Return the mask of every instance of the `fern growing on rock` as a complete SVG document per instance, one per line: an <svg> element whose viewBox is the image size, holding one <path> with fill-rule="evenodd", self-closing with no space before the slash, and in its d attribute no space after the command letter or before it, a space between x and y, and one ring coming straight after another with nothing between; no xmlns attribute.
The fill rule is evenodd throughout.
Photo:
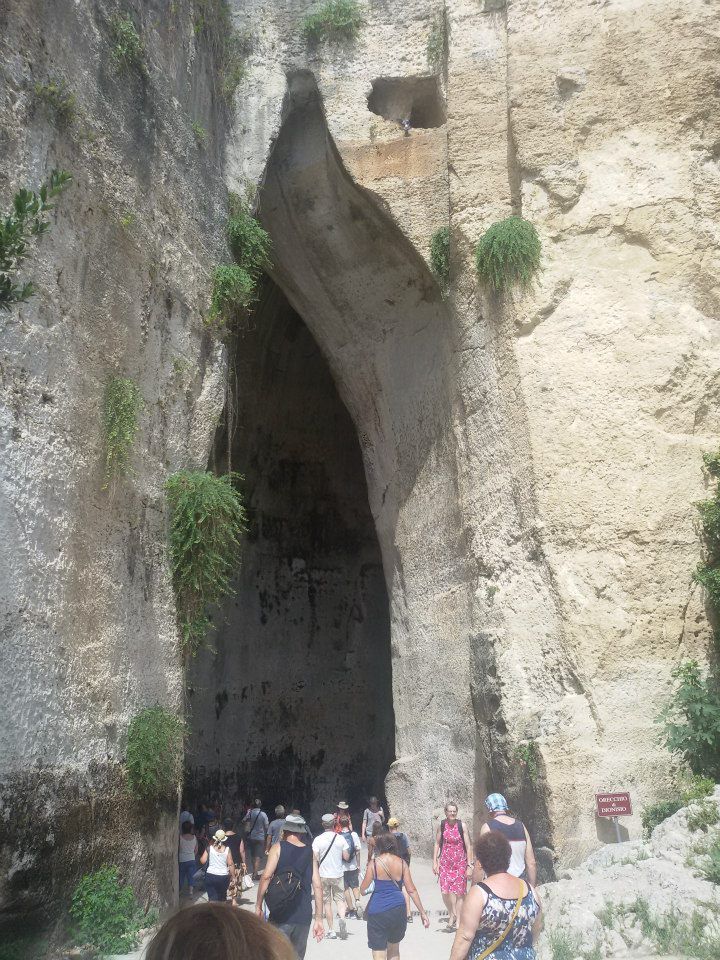
<svg viewBox="0 0 720 960"><path fill-rule="evenodd" d="M241 311L248 308L255 299L256 287L256 281L244 268L236 264L219 266L214 270L210 309L208 319L211 324L223 326L230 326Z"/></svg>
<svg viewBox="0 0 720 960"><path fill-rule="evenodd" d="M37 292L32 280L18 284L16 280L21 266L29 253L31 240L42 236L51 226L45 214L56 207L53 201L68 185L73 178L67 171L53 170L47 182L41 186L37 193L23 188L14 195L12 211L0 220L0 310L8 311L16 304L26 302Z"/></svg>
<svg viewBox="0 0 720 960"><path fill-rule="evenodd" d="M180 782L182 769L184 724L179 717L159 706L142 709L130 722L127 737L126 766L130 791L139 799L146 802L157 802L170 799L176 794Z"/></svg>
<svg viewBox="0 0 720 960"><path fill-rule="evenodd" d="M256 280L270 264L271 241L269 235L249 211L248 203L232 191L229 195L229 216L227 224L227 234L228 244L238 265L244 269L249 276Z"/></svg>
<svg viewBox="0 0 720 960"><path fill-rule="evenodd" d="M168 478L165 485L170 511L170 549L173 583L177 602L183 649L186 655L194 655L209 628L207 608L231 592L231 577L238 559L241 537L247 528L244 504L235 482L242 479L235 474L218 476L202 471L179 471Z"/></svg>
<svg viewBox="0 0 720 960"><path fill-rule="evenodd" d="M430 242L430 259L432 270L444 292L449 285L450 271L450 227L442 227L433 233Z"/></svg>
<svg viewBox="0 0 720 960"><path fill-rule="evenodd" d="M103 424L105 448L105 489L114 479L127 474L132 450L138 429L138 417L142 404L142 399L139 389L131 378L113 377L108 383L105 391L103 407Z"/></svg>
<svg viewBox="0 0 720 960"><path fill-rule="evenodd" d="M324 39L332 42L353 41L364 23L364 17L360 5L354 0L327 0L316 12L307 15L303 22L303 35L308 42L316 43Z"/></svg>
<svg viewBox="0 0 720 960"><path fill-rule="evenodd" d="M527 288L540 267L541 245L536 229L529 221L517 216L512 216L492 225L481 238L476 247L476 264L479 280L496 293L516 285Z"/></svg>

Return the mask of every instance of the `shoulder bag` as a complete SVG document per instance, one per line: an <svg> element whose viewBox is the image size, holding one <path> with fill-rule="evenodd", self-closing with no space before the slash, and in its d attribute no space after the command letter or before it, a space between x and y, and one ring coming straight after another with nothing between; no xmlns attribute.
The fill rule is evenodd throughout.
<svg viewBox="0 0 720 960"><path fill-rule="evenodd" d="M523 900L525 895L526 886L524 881L521 881L521 892L517 899L509 921L506 927L500 936L484 951L475 960L485 960L497 949L502 945L513 926ZM484 883L479 885L489 893L493 893Z"/></svg>
<svg viewBox="0 0 720 960"><path fill-rule="evenodd" d="M321 865L329 853L334 843L337 838L338 834L334 834L331 842L323 855L319 860L319 866Z"/></svg>

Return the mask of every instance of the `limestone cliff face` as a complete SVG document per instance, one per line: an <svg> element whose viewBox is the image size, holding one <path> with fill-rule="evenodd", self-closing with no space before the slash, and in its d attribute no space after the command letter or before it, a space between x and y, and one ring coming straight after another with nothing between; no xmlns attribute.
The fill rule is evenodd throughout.
<svg viewBox="0 0 720 960"><path fill-rule="evenodd" d="M181 682L167 562L162 482L172 468L206 463L224 394L224 352L202 333L208 271L222 258L225 191L259 183L259 216L274 239L273 281L316 342L357 434L389 607L396 759L387 778L388 799L420 846L441 803L455 798L468 821L489 786L504 790L531 821L537 840L569 863L598 843L591 801L595 789L630 788L638 805L658 791L670 768L652 726L675 664L685 654L704 656L708 634L702 595L689 576L701 553L691 503L703 494L700 453L717 445L719 132L715 107L717 48L713 3L691 0L681 6L646 0L512 0L505 6L480 0L373 2L354 45L309 49L300 34L305 2L231 0L237 28L252 36L252 51L225 139L221 109L213 94L211 52L194 31L192 2L139 4L150 77L120 81L107 63L107 15L104 4L11 2L1 14L3 200L53 166L70 167L76 178L31 264L42 294L3 319L2 542L4 720L0 737L7 803L23 798L60 862L76 839L58 826L72 817L67 795L84 804L119 773L128 717L148 703L180 704ZM223 657L195 665L191 760L217 782L241 763L261 760L261 743L247 746L243 727L212 728L234 638L246 612L239 608L217 632ZM532 293L487 298L474 279L472 248L487 226L514 211L533 221L543 239L543 273ZM134 478L110 497L101 491L100 400L106 378L115 371L136 377L147 403ZM91 140L60 134L32 101L32 84L55 72L74 79ZM285 355L270 339L246 351L257 363L234 387L239 407L261 422L261 385L276 382L262 358ZM15 905L41 848L15 834L4 849L7 901ZM449 222L453 244L453 285L445 300L427 267L429 237ZM135 863L135 879L171 899L170 840L164 861ZM540 751L539 777L531 783L516 763L517 746L531 739ZM439 26L447 29L447 61L429 68L426 41ZM298 549L286 560L289 593L313 575ZM199 153L189 127L194 119L209 129L209 146ZM303 726L289 722L288 737L310 756ZM33 799L41 776L50 785L42 815ZM250 726L236 664L237 716ZM302 681L306 653L299 643L290 662ZM361 707L341 697L363 737ZM395 116L410 112L416 124L406 137ZM249 606L246 635L264 637ZM364 533L356 560L376 550ZM341 781L323 773L328 800ZM75 864L98 857L89 844ZM275 645L268 668L283 668ZM268 315L268 330L288 329Z"/></svg>
<svg viewBox="0 0 720 960"><path fill-rule="evenodd" d="M52 214L52 226L27 264L25 275L36 279L40 292L30 303L1 316L0 582L3 596L0 749L3 830L1 859L3 911L45 908L91 866L116 861L150 900L173 901L175 819L137 810L127 798L121 768L128 720L141 708L159 702L176 709L182 698L173 597L168 574L163 482L172 469L206 464L209 441L223 402L223 355L204 331L201 315L207 304L209 271L222 254L226 194L217 169L223 134L213 97L211 62L192 30L192 4L177 2L171 18L162 2L143 4L140 18L148 73L117 72L111 63L110 15L105 4L62 2L3 4L0 13L0 124L2 128L0 189L3 213L19 186L37 187L53 166L70 170L75 178ZM104 492L101 422L103 390L112 374L135 378L145 401L132 478ZM34 94L34 87L62 77L76 97L75 122L63 128ZM199 153L190 125L194 118L210 129L212 147Z"/></svg>

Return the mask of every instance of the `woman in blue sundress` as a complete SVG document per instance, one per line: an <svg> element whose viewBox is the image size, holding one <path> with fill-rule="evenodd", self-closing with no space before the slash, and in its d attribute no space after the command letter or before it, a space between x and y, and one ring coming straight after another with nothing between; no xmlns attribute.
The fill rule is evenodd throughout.
<svg viewBox="0 0 720 960"><path fill-rule="evenodd" d="M485 873L485 881L473 885L465 901L449 960L537 960L533 942L541 930L540 902L533 888L525 881L508 873L511 856L511 845L502 833L490 832L481 835L475 846L476 857Z"/></svg>

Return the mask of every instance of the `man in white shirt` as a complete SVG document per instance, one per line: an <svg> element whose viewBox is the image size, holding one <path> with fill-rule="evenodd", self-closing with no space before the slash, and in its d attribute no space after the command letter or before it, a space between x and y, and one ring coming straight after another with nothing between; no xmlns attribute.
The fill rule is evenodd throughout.
<svg viewBox="0 0 720 960"><path fill-rule="evenodd" d="M345 939L347 935L346 914L347 907L344 894L344 864L350 860L350 851L347 843L334 829L334 814L327 814L322 817L323 833L316 837L312 844L314 855L318 863L323 895L323 906L325 918L329 929L327 939L337 939L334 929L333 903L337 904L340 938Z"/></svg>

